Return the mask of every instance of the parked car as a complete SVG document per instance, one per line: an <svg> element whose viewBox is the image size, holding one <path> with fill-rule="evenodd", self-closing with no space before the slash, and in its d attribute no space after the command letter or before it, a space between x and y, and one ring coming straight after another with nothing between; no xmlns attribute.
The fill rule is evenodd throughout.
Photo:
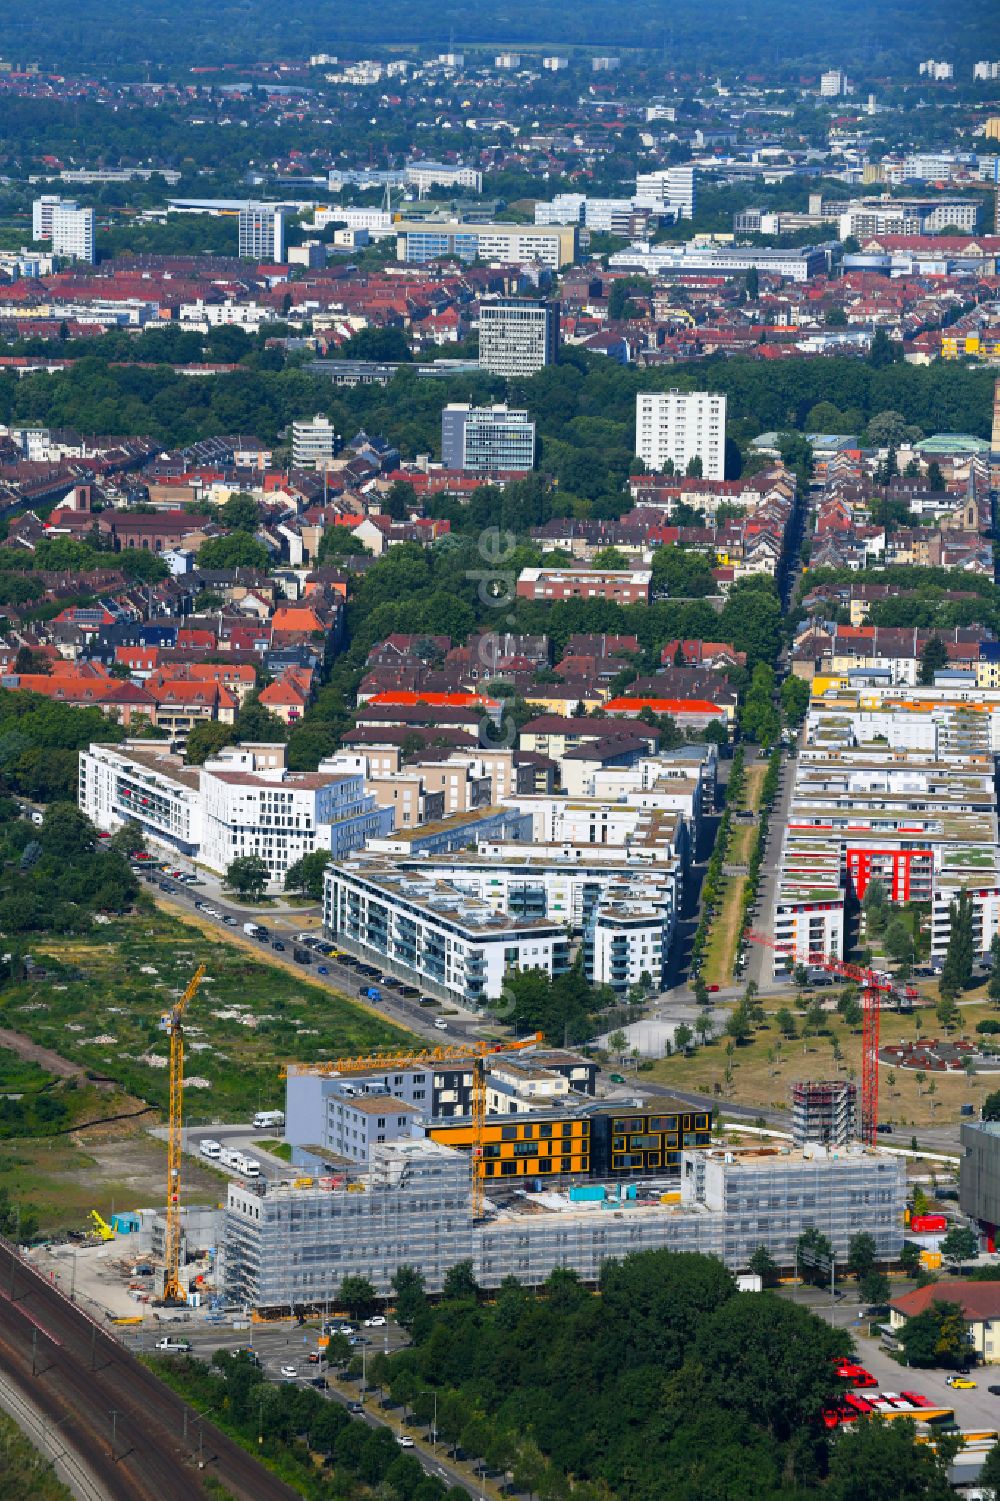
<svg viewBox="0 0 1000 1501"><path fill-rule="evenodd" d="M363 1415L365 1410L363 1403L359 1401L352 1401L347 1404L347 1411L353 1415Z"/></svg>
<svg viewBox="0 0 1000 1501"><path fill-rule="evenodd" d="M882 1122L877 1124L877 1134L882 1134L884 1135L893 1134L893 1126L889 1123Z"/></svg>
<svg viewBox="0 0 1000 1501"><path fill-rule="evenodd" d="M374 1315L365 1320L364 1324L366 1328L386 1327L388 1321L384 1315Z"/></svg>
<svg viewBox="0 0 1000 1501"><path fill-rule="evenodd" d="M965 1376L957 1375L947 1377L946 1384L954 1390L973 1390L977 1388L977 1382Z"/></svg>
<svg viewBox="0 0 1000 1501"><path fill-rule="evenodd" d="M320 964L317 968L317 972L322 975L329 975L330 972L328 966Z"/></svg>
<svg viewBox="0 0 1000 1501"><path fill-rule="evenodd" d="M443 1031L448 1029L448 1023L442 1018L437 1018L434 1022L434 1027L439 1030Z"/></svg>
<svg viewBox="0 0 1000 1501"><path fill-rule="evenodd" d="M276 951L285 952L285 944L279 940L274 940L271 946Z"/></svg>
<svg viewBox="0 0 1000 1501"><path fill-rule="evenodd" d="M414 1448L414 1439L408 1435L401 1434L396 1436L396 1441L399 1446L405 1448Z"/></svg>

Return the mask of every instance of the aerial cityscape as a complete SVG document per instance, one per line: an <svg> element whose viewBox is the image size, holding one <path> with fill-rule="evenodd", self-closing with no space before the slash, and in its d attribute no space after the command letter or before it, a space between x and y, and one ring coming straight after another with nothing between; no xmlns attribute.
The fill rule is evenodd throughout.
<svg viewBox="0 0 1000 1501"><path fill-rule="evenodd" d="M468 12L413 4L209 8L202 0L110 0L86 17L59 0L8 0L0 55L0 1501L817 1501L1000 1501L1000 9L975 0L922 7L631 0Z"/></svg>

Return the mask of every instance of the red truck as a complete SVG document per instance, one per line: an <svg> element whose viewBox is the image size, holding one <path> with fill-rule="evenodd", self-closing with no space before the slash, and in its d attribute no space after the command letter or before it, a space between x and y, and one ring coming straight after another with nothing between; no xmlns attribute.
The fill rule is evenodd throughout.
<svg viewBox="0 0 1000 1501"><path fill-rule="evenodd" d="M909 1228L914 1234L933 1233L944 1233L947 1228L947 1220L944 1215L934 1214L912 1215Z"/></svg>

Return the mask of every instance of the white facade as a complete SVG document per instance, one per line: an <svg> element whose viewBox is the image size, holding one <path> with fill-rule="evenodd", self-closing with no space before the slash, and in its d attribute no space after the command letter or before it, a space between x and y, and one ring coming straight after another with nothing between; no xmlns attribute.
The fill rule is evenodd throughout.
<svg viewBox="0 0 1000 1501"><path fill-rule="evenodd" d="M445 468L486 472L531 470L534 464L535 444L535 423L529 420L527 411L510 409L504 403L482 408L460 403L450 403L442 409L442 462Z"/></svg>
<svg viewBox="0 0 1000 1501"><path fill-rule="evenodd" d="M488 372L511 377L530 376L547 365L555 363L558 347L558 306L543 302L509 298L481 301L479 316L479 366Z"/></svg>
<svg viewBox="0 0 1000 1501"><path fill-rule="evenodd" d="M692 165L683 165L637 174L635 198L636 205L657 208L665 205L673 209L679 218L693 218L696 206L696 168Z"/></svg>
<svg viewBox="0 0 1000 1501"><path fill-rule="evenodd" d="M284 209L271 204L250 202L239 209L239 257L259 261L277 263L283 262L285 253L284 238Z"/></svg>
<svg viewBox="0 0 1000 1501"><path fill-rule="evenodd" d="M94 231L95 217L93 208L80 208L70 203L61 203L54 206L51 215L51 243L53 255L94 263Z"/></svg>
<svg viewBox="0 0 1000 1501"><path fill-rule="evenodd" d="M935 81L951 81L954 77L954 67L953 63L929 59L919 64L919 75Z"/></svg>
<svg viewBox="0 0 1000 1501"><path fill-rule="evenodd" d="M329 418L322 414L318 414L310 420L295 421L292 425L292 464L298 468L325 468L336 455L338 436Z"/></svg>
<svg viewBox="0 0 1000 1501"><path fill-rule="evenodd" d="M51 239L52 233L52 221L55 208L65 203L59 195L43 195L32 203L32 237L34 241L47 240ZM64 206L76 208L76 204L67 200Z"/></svg>
<svg viewBox="0 0 1000 1501"><path fill-rule="evenodd" d="M409 162L405 169L405 180L411 185L416 187L421 192L437 187L451 187L458 186L471 188L476 192L482 192L483 176L481 170L460 164L448 164L432 161Z"/></svg>
<svg viewBox="0 0 1000 1501"><path fill-rule="evenodd" d="M79 806L101 831L113 832L129 821L137 822L148 839L187 856L222 874L237 856L260 856L268 866L268 885L280 889L289 866L314 850L330 850L335 861L393 830L393 809L376 807L374 797L364 792L364 778L332 769L300 774L284 770L284 746L228 747L199 768L185 766L179 757L153 747L152 743L135 741L116 746L93 743L80 757Z"/></svg>
<svg viewBox="0 0 1000 1501"><path fill-rule="evenodd" d="M675 473L684 474L690 461L696 457L701 459L703 479L722 480L725 474L726 396L716 392L638 392L636 399L636 452L649 471L662 472L671 460Z"/></svg>
<svg viewBox="0 0 1000 1501"><path fill-rule="evenodd" d="M973 68L973 81L992 81L1000 78L1000 61L978 61Z"/></svg>
<svg viewBox="0 0 1000 1501"><path fill-rule="evenodd" d="M837 97L851 92L846 75L840 70L828 70L821 75L820 86L820 93L822 97Z"/></svg>

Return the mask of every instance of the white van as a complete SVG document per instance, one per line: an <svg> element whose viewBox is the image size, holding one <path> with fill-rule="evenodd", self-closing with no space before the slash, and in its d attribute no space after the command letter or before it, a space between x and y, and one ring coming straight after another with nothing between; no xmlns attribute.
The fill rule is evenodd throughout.
<svg viewBox="0 0 1000 1501"><path fill-rule="evenodd" d="M251 1157L243 1156L241 1170L245 1176L252 1178L259 1178L261 1175L261 1167L259 1162Z"/></svg>
<svg viewBox="0 0 1000 1501"><path fill-rule="evenodd" d="M252 1125L254 1129L270 1129L283 1128L285 1124L285 1118L283 1112L276 1110L271 1111L258 1111L253 1118Z"/></svg>
<svg viewBox="0 0 1000 1501"><path fill-rule="evenodd" d="M207 1158L214 1160L218 1160L221 1156L222 1148L219 1142L205 1137L200 1143L199 1148L200 1153Z"/></svg>

